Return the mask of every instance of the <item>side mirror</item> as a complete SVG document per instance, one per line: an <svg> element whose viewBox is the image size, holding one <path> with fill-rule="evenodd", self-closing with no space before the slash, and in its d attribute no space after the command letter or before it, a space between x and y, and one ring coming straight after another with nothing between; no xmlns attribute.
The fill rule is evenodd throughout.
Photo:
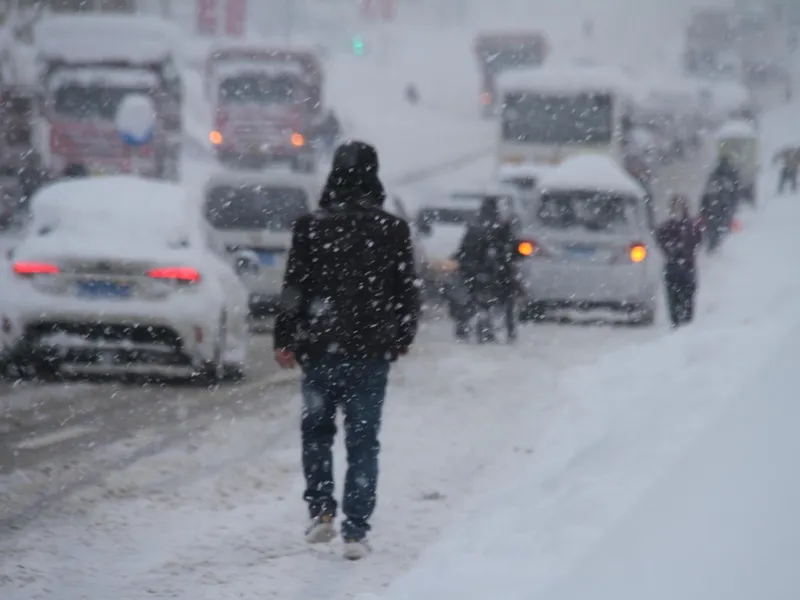
<svg viewBox="0 0 800 600"><path fill-rule="evenodd" d="M232 255L234 262L236 272L241 277L253 277L258 276L261 270L261 264L258 255L254 252L250 250L237 250Z"/></svg>

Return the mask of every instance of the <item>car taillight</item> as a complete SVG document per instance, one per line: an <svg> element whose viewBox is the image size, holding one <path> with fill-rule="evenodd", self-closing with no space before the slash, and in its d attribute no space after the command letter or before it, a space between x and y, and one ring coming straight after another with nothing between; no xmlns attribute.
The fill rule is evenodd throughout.
<svg viewBox="0 0 800 600"><path fill-rule="evenodd" d="M199 272L196 269L187 267L163 267L152 269L147 273L148 277L155 279L168 280L184 283L198 283L201 277Z"/></svg>
<svg viewBox="0 0 800 600"><path fill-rule="evenodd" d="M209 141L214 145L218 145L222 144L224 138L221 132L217 130L209 132Z"/></svg>
<svg viewBox="0 0 800 600"><path fill-rule="evenodd" d="M305 145L305 140L303 135L299 133L292 133L290 140L293 146L297 147L301 147Z"/></svg>
<svg viewBox="0 0 800 600"><path fill-rule="evenodd" d="M537 257L542 256L545 254L542 248L534 240L525 240L518 242L516 249L517 254L522 257Z"/></svg>
<svg viewBox="0 0 800 600"><path fill-rule="evenodd" d="M644 261L647 257L647 250L645 245L640 243L636 243L631 245L629 249L629 255L631 262L636 263L640 263Z"/></svg>
<svg viewBox="0 0 800 600"><path fill-rule="evenodd" d="M49 263L31 262L15 262L13 267L15 274L22 276L47 275L52 275L60 273L60 270L58 266Z"/></svg>

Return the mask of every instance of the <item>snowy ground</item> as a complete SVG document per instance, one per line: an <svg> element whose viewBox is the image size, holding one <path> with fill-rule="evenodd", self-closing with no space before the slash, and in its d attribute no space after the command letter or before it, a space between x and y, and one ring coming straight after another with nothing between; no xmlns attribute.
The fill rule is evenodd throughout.
<svg viewBox="0 0 800 600"><path fill-rule="evenodd" d="M713 264L704 265L699 322L694 330L667 335L662 322L652 329L544 325L525 329L517 347L455 347L448 323L428 323L413 354L395 368L387 407L379 507L375 522L376 554L363 564L342 564L337 546L311 551L302 542L303 511L299 467L298 397L293 386L279 387L269 357L270 338L254 337L255 372L250 382L232 389L146 388L81 383L62 387L2 387L0 395L34 423L43 418L54 430L15 433L6 451L23 465L0 480L0 588L10 600L100 598L281 598L343 600L364 592L380 593L407 570L414 570L388 594L434 597L430 574L436 566L441 583L473 582L452 592L505 595L502 583L527 573L527 589L541 589L590 545L713 416L739 383L758 368L758 356L741 350L745 331L751 349L777 340L776 322L792 302L778 298L779 274L794 273L795 240L786 233L797 219L798 202L770 200ZM491 126L470 113L473 95L426 93L430 105L412 109L398 102L404 71L367 69L364 62L343 61L337 67L340 98L350 98L351 117L360 134L381 146L386 181L404 190L412 174L440 162L458 164L461 155L491 144ZM494 546L539 557L535 564L492 563ZM487 159L440 176L457 181L464 173L491 168ZM768 301L773 323L744 301ZM501 507L514 518L484 524ZM193 186L210 167L194 161ZM450 88L468 90L472 83L464 74ZM698 173L675 173L671 187ZM508 568L496 582L488 568ZM785 292L795 292L794 280L784 277ZM696 396L716 383L711 399ZM688 368L707 359L708 370ZM538 487L512 489L521 480ZM450 567L468 565L452 578ZM75 436L58 441L65 430ZM469 562L479 552L486 560Z"/></svg>

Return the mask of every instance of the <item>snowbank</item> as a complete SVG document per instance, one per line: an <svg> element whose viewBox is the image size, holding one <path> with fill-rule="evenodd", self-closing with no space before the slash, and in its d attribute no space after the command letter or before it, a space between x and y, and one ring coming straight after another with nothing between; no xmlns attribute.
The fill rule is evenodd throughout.
<svg viewBox="0 0 800 600"><path fill-rule="evenodd" d="M795 426L800 418L800 406L797 402L797 362L800 357L800 327L785 333L785 343L769 354L770 364L742 393L739 400L722 419L647 496L646 500L617 527L563 583L546 596L547 600L665 600L750 599L793 600L800 592L800 572L797 568L800 528L796 509L800 501L800 481L795 475L800 443Z"/></svg>
<svg viewBox="0 0 800 600"><path fill-rule="evenodd" d="M387 599L485 598L489 595L511 599L529 600L570 569L628 511L750 381L762 376L788 330L800 324L796 302L800 289L794 257L800 252L800 239L795 235L800 209L797 198L772 199L758 219L747 220L744 231L727 246L717 262L701 273L698 320L692 327L601 356L596 362L568 370L560 382L565 398L544 439L537 442L530 455L512 460L483 483L488 492L469 503L460 521L429 550L414 569L390 588Z"/></svg>

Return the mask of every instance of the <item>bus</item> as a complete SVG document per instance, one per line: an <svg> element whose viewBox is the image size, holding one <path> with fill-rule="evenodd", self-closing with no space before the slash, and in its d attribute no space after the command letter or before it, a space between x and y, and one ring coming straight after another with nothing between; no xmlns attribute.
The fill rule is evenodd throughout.
<svg viewBox="0 0 800 600"><path fill-rule="evenodd" d="M546 68L504 74L501 78L502 110L499 129L498 164L537 163L555 165L572 155L589 152L609 155L620 163L624 163L626 141L633 122L633 85L623 71L602 67L579 67L554 69Z"/></svg>

